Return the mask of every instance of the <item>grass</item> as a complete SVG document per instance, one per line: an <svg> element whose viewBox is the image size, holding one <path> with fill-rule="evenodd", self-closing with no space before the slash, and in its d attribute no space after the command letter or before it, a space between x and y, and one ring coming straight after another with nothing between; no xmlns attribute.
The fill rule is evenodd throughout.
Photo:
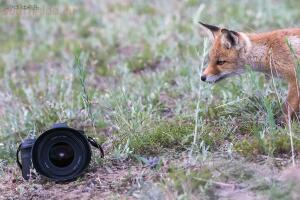
<svg viewBox="0 0 300 200"><path fill-rule="evenodd" d="M193 124L189 123L179 122L164 122L156 127L156 128L148 133L145 133L141 135L136 135L129 139L130 143L129 147L134 150L135 153L142 155L156 155L163 151L163 149L169 148L183 150L186 146L191 144L191 133L193 129Z"/></svg>
<svg viewBox="0 0 300 200"><path fill-rule="evenodd" d="M289 197L293 196L293 188L289 190L289 183L278 180L285 187L281 190L276 182L280 172L276 173L279 165L289 166L293 161L298 162L298 153L300 149L298 123L293 123L288 128L276 128L273 116L281 113L281 105L286 95L286 83L278 79L267 80L264 76L250 70L240 77L235 77L214 85L203 84L200 80L199 75L204 66L204 59L211 44L196 22L200 20L204 22L220 25L239 31L265 31L279 28L299 26L300 14L298 10L299 2L295 0L281 2L273 0L235 1L231 0L217 1L205 1L188 0L179 2L171 0L165 2L155 1L104 1L100 4L93 1L56 1L37 3L41 8L59 10L58 15L24 16L0 14L0 44L0 173L5 175L0 180L9 187L13 178L19 188L38 187L47 194L55 196L57 188L55 184L51 185L50 193L45 192L45 183L38 180L31 184L23 183L14 163L16 145L30 133L39 134L56 122L67 122L72 127L84 129L103 143L107 157L102 161L97 155L88 174L76 183L78 187L88 185L106 191L105 185L115 184L120 177L120 186L112 187L107 198L111 197L116 193L122 197L134 196L142 198L142 193L149 194L146 186L160 192L156 195L177 199L193 199L198 195L204 198L218 198L236 184L244 188L233 191L252 195L258 191L257 198L279 198L284 194ZM138 158L149 159L153 157L160 159L159 167L140 172L148 166ZM12 188L3 190L0 186L0 191L11 191L10 195L18 198L21 193ZM74 192L72 183L57 193ZM90 189L90 199L98 196L96 189ZM0 5L1 11L13 2L4 1ZM67 8L74 9L71 15L64 15L63 10ZM106 175L110 172L116 176L114 180L110 180ZM35 194L31 189L22 191L30 196ZM269 172L264 180L261 175L265 169ZM252 177L248 176L250 167L254 171ZM15 3L28 4L33 2L16 1ZM98 179L104 180L104 186L99 183ZM260 180L259 187L254 187L257 183L256 179ZM267 181L275 176L276 181Z"/></svg>

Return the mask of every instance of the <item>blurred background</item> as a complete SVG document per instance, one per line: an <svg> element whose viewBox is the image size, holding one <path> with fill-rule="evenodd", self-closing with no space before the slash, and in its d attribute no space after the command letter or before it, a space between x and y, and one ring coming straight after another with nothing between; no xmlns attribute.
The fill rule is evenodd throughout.
<svg viewBox="0 0 300 200"><path fill-rule="evenodd" d="M290 163L291 148L288 132L285 128L274 129L273 114L277 113L286 93L285 83L268 81L261 75L253 72L227 80L215 85L209 85L200 82L199 75L210 44L206 34L197 23L199 21L243 32L260 32L281 28L300 27L300 2L296 0L240 0L181 0L148 1L136 0L95 0L7 1L3 0L0 4L0 173L7 175L5 181L11 180L6 169L15 169L14 161L16 144L21 142L29 133L38 135L54 123L63 121L78 128L83 128L96 137L103 145L108 155L108 161L102 162L100 158L94 161L94 167L100 167L113 160L128 162L132 157L145 158L149 155L158 156L163 163L173 160L166 155L176 154L182 161L179 168L157 180L149 178L153 186L158 182L162 191L159 195L169 194L171 198L182 198L192 199L202 194L203 198L216 197L224 191L218 191L211 182L230 179L233 183L247 182L247 194L254 198L250 188L258 182L253 182L263 171L253 171L252 163L245 164L244 158L261 156L265 158L281 157L282 163ZM228 174L218 175L204 159L211 159L220 152L232 158L235 153L241 156L233 166L240 166L239 170L228 164ZM284 192L273 182L268 179L261 185L266 187L259 190L262 194L276 198ZM186 168L184 152L191 157L201 169L189 172L181 169ZM300 143L297 135L299 127L296 122L292 127L295 134L294 148L297 152L300 148ZM265 166L270 176L274 176L273 164ZM18 195L26 193L5 188L11 194ZM122 194L128 194L122 185L115 190ZM136 182L127 183L132 187ZM191 177L199 177L196 182ZM16 181L24 189L23 183ZM143 191L143 186L136 190ZM228 161L221 160L222 165ZM95 126L96 132L90 127ZM89 176L82 180L87 181Z"/></svg>

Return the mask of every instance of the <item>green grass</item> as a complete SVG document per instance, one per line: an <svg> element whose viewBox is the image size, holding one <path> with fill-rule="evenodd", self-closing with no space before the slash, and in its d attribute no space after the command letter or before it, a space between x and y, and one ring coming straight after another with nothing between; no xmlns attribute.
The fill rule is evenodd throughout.
<svg viewBox="0 0 300 200"><path fill-rule="evenodd" d="M300 149L299 132L299 124L293 123L291 129L275 127L274 116L281 113L281 106L286 95L286 83L278 79L267 81L264 76L250 70L244 75L226 80L214 85L203 84L199 78L202 54L208 50L204 42L206 35L195 22L200 21L227 27L239 31L262 31L288 27L296 27L300 25L299 2L295 0L281 1L270 0L238 1L231 0L217 1L201 1L191 0L181 1L169 0L165 2L157 1L111 1L105 0L101 3L77 1L56 0L49 3L35 3L46 8L56 7L61 10L72 5L75 10L70 16L61 14L54 16L10 16L0 15L0 125L0 173L13 166L16 146L30 133L39 134L56 122L66 122L73 127L85 129L88 134L95 136L97 140L102 142L107 155L104 161L96 161L101 167L110 161L130 162L132 158L155 156L164 161L161 168L157 170L160 178L151 178L152 184L158 184L161 190L174 195L178 199L190 199L197 193L214 199L218 195L212 182L220 181L225 183L232 178L238 183L250 181L253 185L256 174L248 180L236 176L243 176L229 173L215 177L221 169L210 168L211 159L222 154L220 162L227 163L237 155L237 164L244 172L245 163L239 161L240 157L254 160L264 155L269 159L285 159L289 163L292 156L290 140L292 135L294 151L298 153ZM263 194L275 198L286 190L279 190L276 184L267 182ZM171 160L173 155L185 165L168 172L162 171ZM0 3L0 9L11 3ZM236 168L228 165L228 170ZM197 163L199 170L193 168ZM199 112L195 114L197 107Z"/></svg>
<svg viewBox="0 0 300 200"><path fill-rule="evenodd" d="M156 155L163 151L164 149L169 148L180 150L183 150L189 144L191 144L191 134L193 130L193 124L185 122L177 122L165 122L159 125L153 130L148 132L141 135L135 135L131 138L129 138L130 143L129 147L135 151L133 152L142 155Z"/></svg>

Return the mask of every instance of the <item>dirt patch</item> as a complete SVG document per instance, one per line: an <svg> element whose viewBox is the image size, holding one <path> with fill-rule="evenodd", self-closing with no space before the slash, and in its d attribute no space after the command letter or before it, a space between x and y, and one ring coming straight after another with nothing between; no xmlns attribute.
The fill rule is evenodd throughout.
<svg viewBox="0 0 300 200"><path fill-rule="evenodd" d="M139 182L143 182L151 178L150 174L151 170L141 165L130 162L111 162L104 167L98 167L93 169L89 169L85 175L76 181L68 183L56 183L40 178L26 182L20 176L20 171L15 167L7 168L4 173L5 175L0 180L0 192L3 200L14 199L26 200L29 199L47 199L51 200L57 199L68 200L81 199L79 200L92 199L112 199L118 197L122 199L136 199L129 194L133 193L132 188L139 188Z"/></svg>
<svg viewBox="0 0 300 200"><path fill-rule="evenodd" d="M208 197L220 199L242 199L246 200L259 199L267 199L273 184L277 183L281 186L287 188L288 194L293 199L298 199L299 179L299 168L291 168L281 171L276 165L283 160L278 160L266 157L255 160L248 160L235 154L230 160L226 155L222 153L210 155L203 163L202 157L189 157L188 152L180 155L169 152L159 157L161 163L159 168L152 169L146 165L131 161L124 161L109 159L105 160L101 166L97 166L91 167L82 177L75 181L68 183L55 183L39 177L26 183L20 176L20 171L14 166L5 168L0 179L0 187L1 199L5 200L12 199L24 200L31 199L54 199L70 200L77 199L134 199L176 199L180 193L173 193L174 189L192 185L199 183L202 190L199 188L190 194L196 197ZM207 171L210 175L210 179L203 176ZM282 190L272 195L281 195ZM189 171L198 173L187 173ZM177 192L181 192L180 188Z"/></svg>

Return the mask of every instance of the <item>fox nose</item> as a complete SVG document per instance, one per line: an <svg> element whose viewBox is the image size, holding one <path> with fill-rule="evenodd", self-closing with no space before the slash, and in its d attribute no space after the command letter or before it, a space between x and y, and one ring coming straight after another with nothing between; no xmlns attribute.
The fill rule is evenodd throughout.
<svg viewBox="0 0 300 200"><path fill-rule="evenodd" d="M202 75L201 78L202 81L206 81L206 75Z"/></svg>

